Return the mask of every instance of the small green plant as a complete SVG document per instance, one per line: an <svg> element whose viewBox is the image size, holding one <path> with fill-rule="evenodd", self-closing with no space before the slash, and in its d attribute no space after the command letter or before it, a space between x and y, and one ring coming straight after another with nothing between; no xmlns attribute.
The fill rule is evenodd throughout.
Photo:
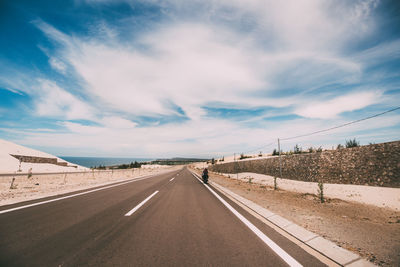
<svg viewBox="0 0 400 267"><path fill-rule="evenodd" d="M315 151L318 152L322 152L323 150L321 146Z"/></svg>
<svg viewBox="0 0 400 267"><path fill-rule="evenodd" d="M32 169L31 167L28 171L28 175L27 177L29 180L32 176Z"/></svg>
<svg viewBox="0 0 400 267"><path fill-rule="evenodd" d="M315 152L315 149L313 147L309 147L308 150L309 153L311 153Z"/></svg>
<svg viewBox="0 0 400 267"><path fill-rule="evenodd" d="M336 148L337 150L342 149L344 148L342 144L338 144Z"/></svg>
<svg viewBox="0 0 400 267"><path fill-rule="evenodd" d="M253 179L255 178L249 177L248 179L248 183L251 184Z"/></svg>
<svg viewBox="0 0 400 267"><path fill-rule="evenodd" d="M248 158L252 158L249 156L247 156L242 153L240 155L240 159L239 157L240 160Z"/></svg>
<svg viewBox="0 0 400 267"><path fill-rule="evenodd" d="M360 144L355 138L352 140L346 140L346 148L349 148L356 147L360 146Z"/></svg>
<svg viewBox="0 0 400 267"><path fill-rule="evenodd" d="M324 203L325 202L324 195L324 191L323 184L322 182L318 182L318 193L321 203Z"/></svg>

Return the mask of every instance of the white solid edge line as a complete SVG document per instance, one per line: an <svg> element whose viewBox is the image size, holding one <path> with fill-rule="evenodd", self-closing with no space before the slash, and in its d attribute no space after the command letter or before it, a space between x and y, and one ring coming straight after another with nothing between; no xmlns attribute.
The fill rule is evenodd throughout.
<svg viewBox="0 0 400 267"><path fill-rule="evenodd" d="M132 180L126 182L120 183L117 184L104 187L79 193L58 198L40 202L35 203L22 206L9 209L0 211L0 215L1 214L17 210L35 206L52 202L65 199L90 193L118 186L133 182L134 182L150 178L154 176L153 174L152 176L139 178L136 178Z"/></svg>
<svg viewBox="0 0 400 267"><path fill-rule="evenodd" d="M125 216L130 216L142 206L148 201L155 195L160 191L155 191L153 194L148 197L135 207L127 213L126 212Z"/></svg>
<svg viewBox="0 0 400 267"><path fill-rule="evenodd" d="M197 176L192 173L193 176L203 183L204 186L219 200L239 219L252 231L267 245L280 257L288 264L291 266L303 266L298 262L269 238L260 230L243 216L237 211L228 203L222 198L213 190L208 186L201 181Z"/></svg>
<svg viewBox="0 0 400 267"><path fill-rule="evenodd" d="M173 178L171 179L169 180L172 181L175 179Z"/></svg>

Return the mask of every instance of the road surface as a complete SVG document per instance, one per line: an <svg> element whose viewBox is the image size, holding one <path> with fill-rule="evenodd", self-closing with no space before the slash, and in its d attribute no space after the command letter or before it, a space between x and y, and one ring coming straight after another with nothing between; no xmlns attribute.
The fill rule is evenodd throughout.
<svg viewBox="0 0 400 267"><path fill-rule="evenodd" d="M286 266L299 264L305 266L325 266L320 261L251 215L211 187L207 188L185 168L180 170L132 181L98 190L86 190L79 194L73 193L66 195L66 198L54 201L55 197L0 207L0 266ZM219 197L234 210L234 212L221 202L211 191L215 191ZM265 236L277 246L266 243L261 236Z"/></svg>

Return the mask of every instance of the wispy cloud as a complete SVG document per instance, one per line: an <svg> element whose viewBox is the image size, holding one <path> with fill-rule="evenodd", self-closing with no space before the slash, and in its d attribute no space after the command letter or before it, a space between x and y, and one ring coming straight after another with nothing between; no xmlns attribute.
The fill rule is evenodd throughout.
<svg viewBox="0 0 400 267"><path fill-rule="evenodd" d="M61 61L56 58L52 57L49 58L49 63L53 69L54 68L57 72L58 71L63 74L66 74L66 68L67 68L65 64Z"/></svg>
<svg viewBox="0 0 400 267"><path fill-rule="evenodd" d="M69 120L80 119L94 120L94 110L87 104L70 93L61 88L53 82L47 80L43 80L39 79L39 84L37 88L38 92L38 98L35 99L37 113L41 116L56 117Z"/></svg>
<svg viewBox="0 0 400 267"><path fill-rule="evenodd" d="M393 93L400 83L395 77L400 68L395 62L400 56L399 36L381 37L380 41L370 41L383 30L377 12L380 1L324 1L312 0L296 1L226 0L186 1L171 0L163 1L99 1L75 1L76 8L91 8L104 11L102 17L91 13L79 26L69 28L61 23L49 23L44 16L38 16L29 23L42 33L43 40L34 46L40 50L45 63L33 71L18 71L18 67L7 67L7 71L0 75L0 87L29 95L32 100L34 116L54 119L59 132L27 131L24 143L56 146L64 139L69 146L99 154L129 155L133 150L136 155L203 155L236 151L256 146L290 133L318 130L363 116L360 110L370 114L392 106L400 94ZM337 138L357 133L358 129L337 132ZM398 118L391 117L393 129L398 129ZM362 125L367 129L377 129L377 125ZM334 137L320 140L334 143ZM75 15L69 15L69 21L73 21ZM0 58L0 66L7 66Z"/></svg>
<svg viewBox="0 0 400 267"><path fill-rule="evenodd" d="M360 92L341 96L325 101L321 100L317 102L312 102L305 106L301 107L294 112L301 116L310 118L314 118L331 119L337 117L341 113L348 111L358 110L373 104L382 102L380 98L381 94L380 92Z"/></svg>

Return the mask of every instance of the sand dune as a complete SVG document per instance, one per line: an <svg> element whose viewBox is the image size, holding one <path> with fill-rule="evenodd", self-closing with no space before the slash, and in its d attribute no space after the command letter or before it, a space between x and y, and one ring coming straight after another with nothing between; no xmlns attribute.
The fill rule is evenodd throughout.
<svg viewBox="0 0 400 267"><path fill-rule="evenodd" d="M0 140L0 173L9 173L20 172L27 173L31 169L32 173L45 172L71 172L88 170L89 169L78 165L67 162L64 160L53 155L40 151L26 147L1 139ZM42 163L20 162L17 158L11 155L17 155L31 157L41 158L56 159L58 163L62 164L66 164L68 166L62 166L54 164L46 163Z"/></svg>

